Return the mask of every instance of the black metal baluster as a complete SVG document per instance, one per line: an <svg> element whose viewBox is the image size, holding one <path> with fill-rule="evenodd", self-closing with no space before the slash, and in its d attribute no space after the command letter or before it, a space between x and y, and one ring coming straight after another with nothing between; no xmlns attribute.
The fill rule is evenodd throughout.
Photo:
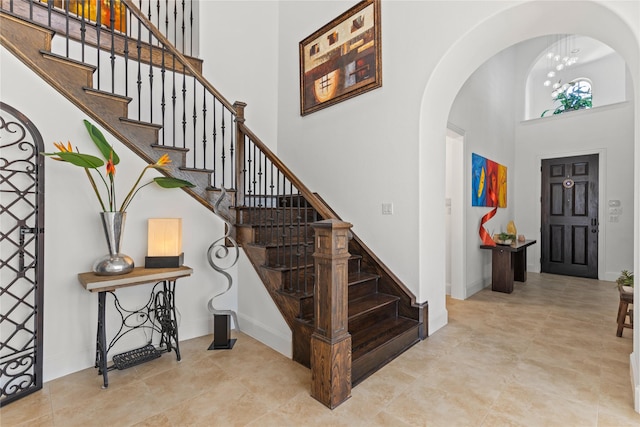
<svg viewBox="0 0 640 427"><path fill-rule="evenodd" d="M280 224L280 219L281 213L279 200L280 196L280 170L277 170L276 182L276 186L275 203L272 199L272 203L275 208L276 216L275 226L274 228L275 238L272 240L275 241L276 247L276 265L280 265L281 260L280 253L280 241L281 237L278 231Z"/></svg>
<svg viewBox="0 0 640 427"><path fill-rule="evenodd" d="M172 114L173 118L172 123L172 131L173 135L172 140L172 146L176 148L176 129L177 119L176 115L177 109L177 104L176 81L176 59L175 55L172 55L172 77L173 75L172 82Z"/></svg>
<svg viewBox="0 0 640 427"><path fill-rule="evenodd" d="M256 198L258 196L258 209L256 213L256 220L258 224L259 232L261 236L266 236L266 230L263 224L262 219L263 214L266 206L266 202L263 195L261 190L262 186L262 178L263 174L262 165L262 160L263 154L261 150L257 150L257 155L255 158L257 169ZM257 148L254 144L254 149Z"/></svg>
<svg viewBox="0 0 640 427"><path fill-rule="evenodd" d="M256 187L257 177L256 179L257 167L256 163L259 163L259 161L256 157L257 148L255 144L252 145L253 153L253 159L254 161L252 165L252 169L251 186L253 194L253 196L252 205L257 206L258 196L258 191Z"/></svg>
<svg viewBox="0 0 640 427"><path fill-rule="evenodd" d="M230 186L234 191L236 188L236 180L235 169L236 165L234 160L235 158L234 153L235 155L235 133L234 135L235 130L235 126L231 126L230 133L230 146L229 150L230 154L230 179L231 181ZM230 111L230 122L235 124L235 115Z"/></svg>
<svg viewBox="0 0 640 427"><path fill-rule="evenodd" d="M64 2L65 20L66 32L65 36L66 52L66 57L69 58L70 56L69 43L70 39L69 32L69 7L70 5L68 0Z"/></svg>
<svg viewBox="0 0 640 427"><path fill-rule="evenodd" d="M182 47L181 51L184 55L185 51L185 0L182 0Z"/></svg>
<svg viewBox="0 0 640 427"><path fill-rule="evenodd" d="M193 0L190 0L190 22L189 27L190 31L189 46L189 55L193 57L193 24L194 20L193 9Z"/></svg>
<svg viewBox="0 0 640 427"><path fill-rule="evenodd" d="M194 167L198 168L196 163L197 159L197 145L196 141L197 129L197 110L196 87L196 83L197 81L194 75L193 80L193 92L192 96L193 100L192 114L193 124L193 132L192 141L194 161ZM183 70L184 73L187 70ZM204 150L203 153L204 156Z"/></svg>
<svg viewBox="0 0 640 427"><path fill-rule="evenodd" d="M272 241L273 237L274 225L275 217L277 214L277 209L273 206L274 194L274 166L271 162L270 178L270 193L269 191L270 209L271 215L269 219L269 240Z"/></svg>
<svg viewBox="0 0 640 427"><path fill-rule="evenodd" d="M85 1L82 1L80 6L81 10L80 24L81 46L81 61L85 63L85 51L86 29L85 6Z"/></svg>
<svg viewBox="0 0 640 427"><path fill-rule="evenodd" d="M97 46L96 51L96 58L97 80L97 89L100 90L101 88L101 81L100 52L101 41L102 21L102 5L100 1L97 1L97 12L96 17L97 21L96 34L96 42Z"/></svg>
<svg viewBox="0 0 640 427"><path fill-rule="evenodd" d="M164 35L168 37L170 33L169 32L169 0L165 0L165 31Z"/></svg>
<svg viewBox="0 0 640 427"><path fill-rule="evenodd" d="M293 271L294 262L293 245L293 234L294 226L293 222L292 213L294 208L293 203L293 186L291 182L289 184L289 197L291 201L289 204L289 224L287 228L289 233L287 242L289 249L289 269L290 281L295 291L298 291L297 280L294 280Z"/></svg>
<svg viewBox="0 0 640 427"><path fill-rule="evenodd" d="M160 0L157 0L156 5L157 17L156 21L157 21L156 26L159 30L160 26L160 12L161 8L160 4ZM165 35L167 34L169 33L165 33Z"/></svg>
<svg viewBox="0 0 640 427"><path fill-rule="evenodd" d="M166 76L165 57L166 53L164 44L162 44L161 55L162 53L161 68L161 126L162 124L161 133L161 144L165 146L166 130L166 95L165 91L166 87Z"/></svg>
<svg viewBox="0 0 640 427"><path fill-rule="evenodd" d="M202 121L203 122L202 129L202 145L203 153L202 157L203 165L203 169L207 170L207 131L206 126L207 104L207 100L206 98L207 92L205 89L203 92Z"/></svg>
<svg viewBox="0 0 640 427"><path fill-rule="evenodd" d="M243 182L243 188L244 190L242 195L243 202L243 206L247 207L247 160L248 144L247 140L248 138L244 135L242 143L244 148L242 152L244 156L242 164L243 164L242 176Z"/></svg>
<svg viewBox="0 0 640 427"><path fill-rule="evenodd" d="M173 43L174 47L177 46L177 32L178 34L177 27L177 1L174 1L174 41Z"/></svg>
<svg viewBox="0 0 640 427"><path fill-rule="evenodd" d="M110 1L110 10L109 8L110 16L110 20L109 24L111 41L110 52L111 80L111 92L115 94L115 62L116 58L115 51L115 1Z"/></svg>
<svg viewBox="0 0 640 427"><path fill-rule="evenodd" d="M314 244L309 242L309 211L309 207L305 199L304 220L304 241L303 245L304 251L304 266L305 264L304 273L304 289L305 295L308 291L308 283L312 276L308 274L308 269L305 267L310 264L309 253L309 247Z"/></svg>
<svg viewBox="0 0 640 427"><path fill-rule="evenodd" d="M218 171L217 166L217 116L216 104L217 100L215 96L213 98L213 128L212 132L213 148L213 156L212 160L213 168L213 187L216 188ZM220 102L221 110L225 107Z"/></svg>
<svg viewBox="0 0 640 427"><path fill-rule="evenodd" d="M245 183L245 187L248 199L248 218L250 218L252 223L253 213L253 189L250 183L252 172L253 165L252 164L252 144L250 140L246 137L245 139L246 143L245 151L247 156L247 171ZM249 184L247 187L247 181ZM259 236L260 238L263 236Z"/></svg>
<svg viewBox="0 0 640 427"><path fill-rule="evenodd" d="M136 41L137 59L137 106L137 120L141 120L141 98L142 76L141 68L142 64L141 55L142 46L141 42L142 34L142 22L138 19L138 32Z"/></svg>
<svg viewBox="0 0 640 427"><path fill-rule="evenodd" d="M263 178L264 186L261 190L264 201L264 205L262 219L261 223L263 224L264 232L265 236L267 235L268 227L268 218L270 210L272 209L271 202L268 198L268 190L267 192L268 184L267 174L268 170L268 160L267 156L263 154L264 159L263 170Z"/></svg>
<svg viewBox="0 0 640 427"><path fill-rule="evenodd" d="M296 268L297 273L296 275L298 283L298 291L302 291L305 289L300 289L301 272L300 267L301 269L301 257L302 255L300 251L301 245L300 237L301 231L301 225L300 227L301 219L300 193L299 190L297 194L298 198L297 214L296 233L296 264L297 270ZM305 266L305 273L306 271L306 264ZM304 287L304 281L303 284Z"/></svg>
<svg viewBox="0 0 640 427"><path fill-rule="evenodd" d="M221 124L220 128L221 132L221 145L222 149L221 158L221 184L222 188L226 188L225 185L226 184L225 167L226 154L225 145L225 129L226 131L225 122L225 108L222 103L221 112Z"/></svg>
<svg viewBox="0 0 640 427"><path fill-rule="evenodd" d="M187 123L186 116L186 75L183 68L183 72L182 74L183 78L182 87L182 144L186 149L186 127Z"/></svg>
<svg viewBox="0 0 640 427"><path fill-rule="evenodd" d="M123 50L124 56L124 74L125 76L124 81L125 89L124 87L125 96L128 96L128 92L129 80L128 76L129 54L129 42L131 38L131 24L133 17L133 15L129 9L127 8L129 18L128 16L127 24L125 30L124 51Z"/></svg>
<svg viewBox="0 0 640 427"><path fill-rule="evenodd" d="M148 33L149 55L149 119L149 123L153 123L153 113L154 107L153 96L153 82L154 78L153 63L154 65L153 56L153 36L151 30L147 29ZM151 2L149 2L148 13L148 18L151 22Z"/></svg>
<svg viewBox="0 0 640 427"><path fill-rule="evenodd" d="M51 18L52 14L53 2L47 2L48 16L48 26L51 27ZM30 19L33 19L33 7L31 2Z"/></svg>

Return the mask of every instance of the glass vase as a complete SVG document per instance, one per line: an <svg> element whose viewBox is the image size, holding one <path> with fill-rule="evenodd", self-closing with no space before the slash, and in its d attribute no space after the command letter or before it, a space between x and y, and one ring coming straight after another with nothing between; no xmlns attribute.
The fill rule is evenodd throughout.
<svg viewBox="0 0 640 427"><path fill-rule="evenodd" d="M132 271L134 267L134 262L132 258L124 254L120 253L120 247L123 235L126 216L126 212L100 212L101 218L109 253L95 262L93 266L93 272L99 275L105 275L103 276L126 274Z"/></svg>

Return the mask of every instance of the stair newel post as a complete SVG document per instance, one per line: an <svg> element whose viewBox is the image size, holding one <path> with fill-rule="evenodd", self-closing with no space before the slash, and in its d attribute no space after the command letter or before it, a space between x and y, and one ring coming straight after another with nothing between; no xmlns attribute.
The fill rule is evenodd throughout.
<svg viewBox="0 0 640 427"><path fill-rule="evenodd" d="M332 410L351 396L351 336L348 331L348 261L350 256L348 249L351 223L330 219L312 224L315 231L315 244L314 259L316 280L314 300L315 330L311 337L311 366L312 376L311 395Z"/></svg>
<svg viewBox="0 0 640 427"><path fill-rule="evenodd" d="M247 104L239 101L236 101L233 105L236 112L235 121L236 149L235 182L235 190L236 188L234 206L245 206L245 181L244 177L245 171L245 135L243 129L245 119L244 110Z"/></svg>

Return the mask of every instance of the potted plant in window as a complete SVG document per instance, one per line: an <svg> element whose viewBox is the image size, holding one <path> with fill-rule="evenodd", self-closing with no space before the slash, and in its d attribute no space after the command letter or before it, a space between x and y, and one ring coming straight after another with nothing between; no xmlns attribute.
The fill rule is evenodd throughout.
<svg viewBox="0 0 640 427"><path fill-rule="evenodd" d="M569 111L583 109L592 107L592 97L588 89L580 86L574 82L569 84L565 90L560 90L553 99L561 104L554 109L546 109L541 115L543 118L548 111L553 111L553 115L560 114Z"/></svg>
<svg viewBox="0 0 640 427"><path fill-rule="evenodd" d="M617 278L616 282L619 289L623 292L629 293L633 292L634 280L634 276L633 272L629 272L628 270L622 270L621 275Z"/></svg>

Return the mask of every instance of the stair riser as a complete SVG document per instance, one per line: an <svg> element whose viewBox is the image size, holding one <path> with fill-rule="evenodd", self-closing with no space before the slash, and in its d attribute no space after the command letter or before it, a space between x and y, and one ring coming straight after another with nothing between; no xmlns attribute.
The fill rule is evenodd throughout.
<svg viewBox="0 0 640 427"><path fill-rule="evenodd" d="M300 267L313 264L313 245L294 245L296 246L276 247L271 247L267 248L266 257L266 266L271 267Z"/></svg>
<svg viewBox="0 0 640 427"><path fill-rule="evenodd" d="M310 320L312 320L314 316L314 298L312 297L307 297L300 300L301 311L300 309L302 318Z"/></svg>
<svg viewBox="0 0 640 427"><path fill-rule="evenodd" d="M348 297L350 301L359 298L376 293L377 291L377 279L372 279L349 286L348 291Z"/></svg>
<svg viewBox="0 0 640 427"><path fill-rule="evenodd" d="M374 325L384 319L393 318L397 316L397 301L384 304L374 309L370 310L365 313L354 316L349 319L348 326L349 331L352 332L358 331Z"/></svg>
<svg viewBox="0 0 640 427"><path fill-rule="evenodd" d="M243 209L239 210L238 221L241 224L266 225L287 224L296 224L300 222L309 224L316 221L316 214L315 210L308 208L303 208L261 209L258 208L254 209Z"/></svg>
<svg viewBox="0 0 640 427"><path fill-rule="evenodd" d="M348 260L348 271L351 272L361 272L361 258L357 257L353 257Z"/></svg>
<svg viewBox="0 0 640 427"><path fill-rule="evenodd" d="M254 227L255 244L278 244L282 245L291 243L296 244L302 242L312 242L314 239L314 230L310 227L303 227L298 230L298 227L294 226L290 227L287 226L283 227Z"/></svg>
<svg viewBox="0 0 640 427"><path fill-rule="evenodd" d="M246 195L241 202L243 206L262 207L311 207L303 197L295 195L291 196L286 195L282 196L276 195L263 195L257 194L255 195Z"/></svg>
<svg viewBox="0 0 640 427"><path fill-rule="evenodd" d="M383 345L375 349L356 359L352 360L352 386L357 385L373 373L375 372L419 341L418 326L398 335Z"/></svg>
<svg viewBox="0 0 640 427"><path fill-rule="evenodd" d="M282 271L281 276L282 290L292 292L313 292L314 280L313 271L313 267L304 268Z"/></svg>

